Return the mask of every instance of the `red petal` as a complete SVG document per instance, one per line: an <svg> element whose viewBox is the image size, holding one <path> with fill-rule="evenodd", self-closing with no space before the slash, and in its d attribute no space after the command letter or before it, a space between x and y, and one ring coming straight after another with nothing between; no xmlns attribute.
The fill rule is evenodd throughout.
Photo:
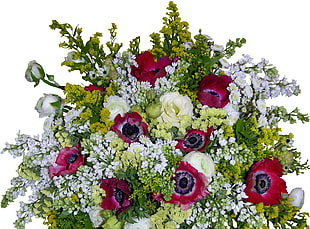
<svg viewBox="0 0 310 229"><path fill-rule="evenodd" d="M162 68L166 67L166 66L171 64L171 61L170 61L168 56L163 56L165 57L161 57L160 60L159 58L156 64L155 65L156 69Z"/></svg>
<svg viewBox="0 0 310 229"><path fill-rule="evenodd" d="M144 71L150 71L155 70L155 64L153 54L147 51L136 56L136 61L138 65L139 70Z"/></svg>
<svg viewBox="0 0 310 229"><path fill-rule="evenodd" d="M50 166L48 169L50 179L51 178L53 178L55 176L59 176L61 171L65 170L66 168L66 166Z"/></svg>
<svg viewBox="0 0 310 229"><path fill-rule="evenodd" d="M56 164L65 166L66 164L67 166L67 161L69 157L73 154L79 154L80 152L80 146L78 143L76 146L72 147L66 147L60 150L58 155L56 159Z"/></svg>

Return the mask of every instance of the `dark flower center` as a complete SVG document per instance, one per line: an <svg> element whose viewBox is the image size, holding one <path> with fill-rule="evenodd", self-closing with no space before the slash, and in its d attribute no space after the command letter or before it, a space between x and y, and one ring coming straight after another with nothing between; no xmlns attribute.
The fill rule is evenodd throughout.
<svg viewBox="0 0 310 229"><path fill-rule="evenodd" d="M69 168L70 164L76 163L74 162L77 160L78 156L78 154L71 154L67 160L66 163L67 161L66 170L70 169Z"/></svg>
<svg viewBox="0 0 310 229"><path fill-rule="evenodd" d="M219 92L218 94L216 91L209 89L207 89L204 91L212 95L218 97L216 98L220 98Z"/></svg>
<svg viewBox="0 0 310 229"><path fill-rule="evenodd" d="M122 189L116 188L115 187L114 192L115 199L121 206L124 200L124 193L120 190Z"/></svg>
<svg viewBox="0 0 310 229"><path fill-rule="evenodd" d="M160 68L156 69L150 71L154 73L155 73L155 74L159 72L160 70Z"/></svg>
<svg viewBox="0 0 310 229"><path fill-rule="evenodd" d="M195 180L193 176L189 172L181 171L182 172L177 172L177 173L174 179L175 179L176 183L175 192L182 195L185 195L191 192L192 192L193 189L195 184Z"/></svg>
<svg viewBox="0 0 310 229"><path fill-rule="evenodd" d="M182 178L181 178L179 182L179 186L184 189L185 188L187 187L188 183L188 179L184 177Z"/></svg>
<svg viewBox="0 0 310 229"><path fill-rule="evenodd" d="M140 131L140 129L135 125L130 125L129 123L125 123L122 128L122 134L124 135L132 141L136 140L139 135Z"/></svg>
<svg viewBox="0 0 310 229"><path fill-rule="evenodd" d="M186 148L197 149L201 148L203 146L204 142L204 137L198 133L194 133L190 134L184 141L183 144Z"/></svg>
<svg viewBox="0 0 310 229"><path fill-rule="evenodd" d="M71 164L75 162L77 160L78 156L78 154L71 154L69 158L67 160L67 164Z"/></svg>
<svg viewBox="0 0 310 229"><path fill-rule="evenodd" d="M262 174L258 174L252 179L254 179L253 186L255 192L261 195L262 195L268 191L271 185L271 179L267 174L263 173Z"/></svg>

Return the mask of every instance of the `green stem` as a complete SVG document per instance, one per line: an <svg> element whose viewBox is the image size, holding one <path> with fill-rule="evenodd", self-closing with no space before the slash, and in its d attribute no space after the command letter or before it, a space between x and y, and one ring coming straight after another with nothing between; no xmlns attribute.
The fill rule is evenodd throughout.
<svg viewBox="0 0 310 229"><path fill-rule="evenodd" d="M65 87L63 86L58 85L60 84L54 83L43 78L44 79L41 79L43 82L50 86L60 89L64 90Z"/></svg>

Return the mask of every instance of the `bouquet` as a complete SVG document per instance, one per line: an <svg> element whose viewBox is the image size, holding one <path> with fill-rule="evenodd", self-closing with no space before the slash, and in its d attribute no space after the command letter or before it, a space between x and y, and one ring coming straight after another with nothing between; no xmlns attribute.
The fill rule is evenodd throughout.
<svg viewBox="0 0 310 229"><path fill-rule="evenodd" d="M40 117L46 118L42 135L34 136L18 133L15 144L7 144L2 151L23 159L17 169L18 176L12 178L12 185L3 196L1 206L6 207L19 196L28 195L30 201L21 203L14 226L22 229L34 216L42 218L48 228L74 229L113 228L261 228L309 228L307 221L309 214L301 211L305 193L300 187L288 191L283 175L294 173L299 174L310 168L308 162L302 161L301 154L293 147L293 133L282 133L279 122L309 122L309 116L300 112L298 108L291 111L282 106L268 106L267 101L282 95L286 96L299 95L300 89L296 82L280 76L277 69L265 59L256 62L247 54L234 63L227 62L245 42L244 38L229 40L225 46L219 45L201 31L193 37L189 31L189 24L181 19L176 5L170 1L161 31L150 34L152 46L149 50L139 50L140 37L133 38L127 50L121 52L122 44L116 42L117 27L114 23L110 29L110 40L103 45L101 41L102 34L97 32L87 42L82 39L82 29L66 23L62 24L55 20L50 26L52 30L58 30L65 39L59 46L70 51L62 64L72 71L79 71L84 81L82 85L71 84L61 85L36 61L30 61L24 77L36 86L45 83L60 90L60 94L44 94L38 101L36 107Z"/></svg>

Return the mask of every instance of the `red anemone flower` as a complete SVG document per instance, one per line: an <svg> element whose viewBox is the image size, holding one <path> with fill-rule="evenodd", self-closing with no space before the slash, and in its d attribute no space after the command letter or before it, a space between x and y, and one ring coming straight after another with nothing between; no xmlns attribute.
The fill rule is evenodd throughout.
<svg viewBox="0 0 310 229"><path fill-rule="evenodd" d="M102 92L104 91L104 87L98 87L94 85L90 85L86 87L85 86L84 90L89 91L100 90L98 91Z"/></svg>
<svg viewBox="0 0 310 229"><path fill-rule="evenodd" d="M175 188L172 195L170 200L163 202L168 203L179 204L182 210L190 209L191 205L202 199L209 194L206 189L208 182L208 180L206 176L188 163L184 161L180 161L177 169L176 170L174 178L175 182ZM157 200L163 201L162 194L152 196Z"/></svg>
<svg viewBox="0 0 310 229"><path fill-rule="evenodd" d="M80 154L81 150L80 148L80 144L75 145L77 146L71 147L66 147L60 150L60 151L56 159L56 166L50 166L48 170L50 178L52 178L55 176L63 176L69 174L75 174L79 167L79 166L83 165L85 161L85 157Z"/></svg>
<svg viewBox="0 0 310 229"><path fill-rule="evenodd" d="M133 142L138 140L141 135L146 135L148 130L148 127L146 123L142 122L142 117L136 112L129 112L125 114L123 118L119 113L115 118L114 120L115 124L111 127L111 130L117 133L121 139L122 139L128 143Z"/></svg>
<svg viewBox="0 0 310 229"><path fill-rule="evenodd" d="M100 187L105 190L106 197L102 200L101 206L103 209L112 210L117 210L117 215L121 212L126 211L131 205L131 201L129 200L130 190L127 182L124 180L113 178L109 178L107 179L103 179Z"/></svg>
<svg viewBox="0 0 310 229"><path fill-rule="evenodd" d="M209 138L213 130L213 128L211 127L209 128L208 128L207 132L205 132L198 130L188 130L186 136L182 139L178 140L178 144L175 147L183 150L186 152L191 151L203 151L208 143L210 142L210 139Z"/></svg>
<svg viewBox="0 0 310 229"><path fill-rule="evenodd" d="M226 106L229 102L229 96L230 92L227 89L228 86L232 81L231 77L227 76L228 75L219 76L212 74L205 76L200 82L197 95L199 100L201 104L216 108L222 108Z"/></svg>
<svg viewBox="0 0 310 229"><path fill-rule="evenodd" d="M162 57L156 62L155 63L154 58L151 52L146 51L136 56L136 61L138 65L138 67L131 65L131 74L136 77L139 81L145 81L149 82L152 86L154 86L157 79L166 75L166 72L165 67L171 64L171 62L167 56Z"/></svg>
<svg viewBox="0 0 310 229"><path fill-rule="evenodd" d="M279 200L282 200L282 193L287 193L285 181L281 178L282 174L282 167L278 159L274 158L273 160L267 158L263 160L256 163L252 166L247 178L245 192L248 197L247 201L254 203L261 203L261 202L265 205L272 205L279 204Z"/></svg>

